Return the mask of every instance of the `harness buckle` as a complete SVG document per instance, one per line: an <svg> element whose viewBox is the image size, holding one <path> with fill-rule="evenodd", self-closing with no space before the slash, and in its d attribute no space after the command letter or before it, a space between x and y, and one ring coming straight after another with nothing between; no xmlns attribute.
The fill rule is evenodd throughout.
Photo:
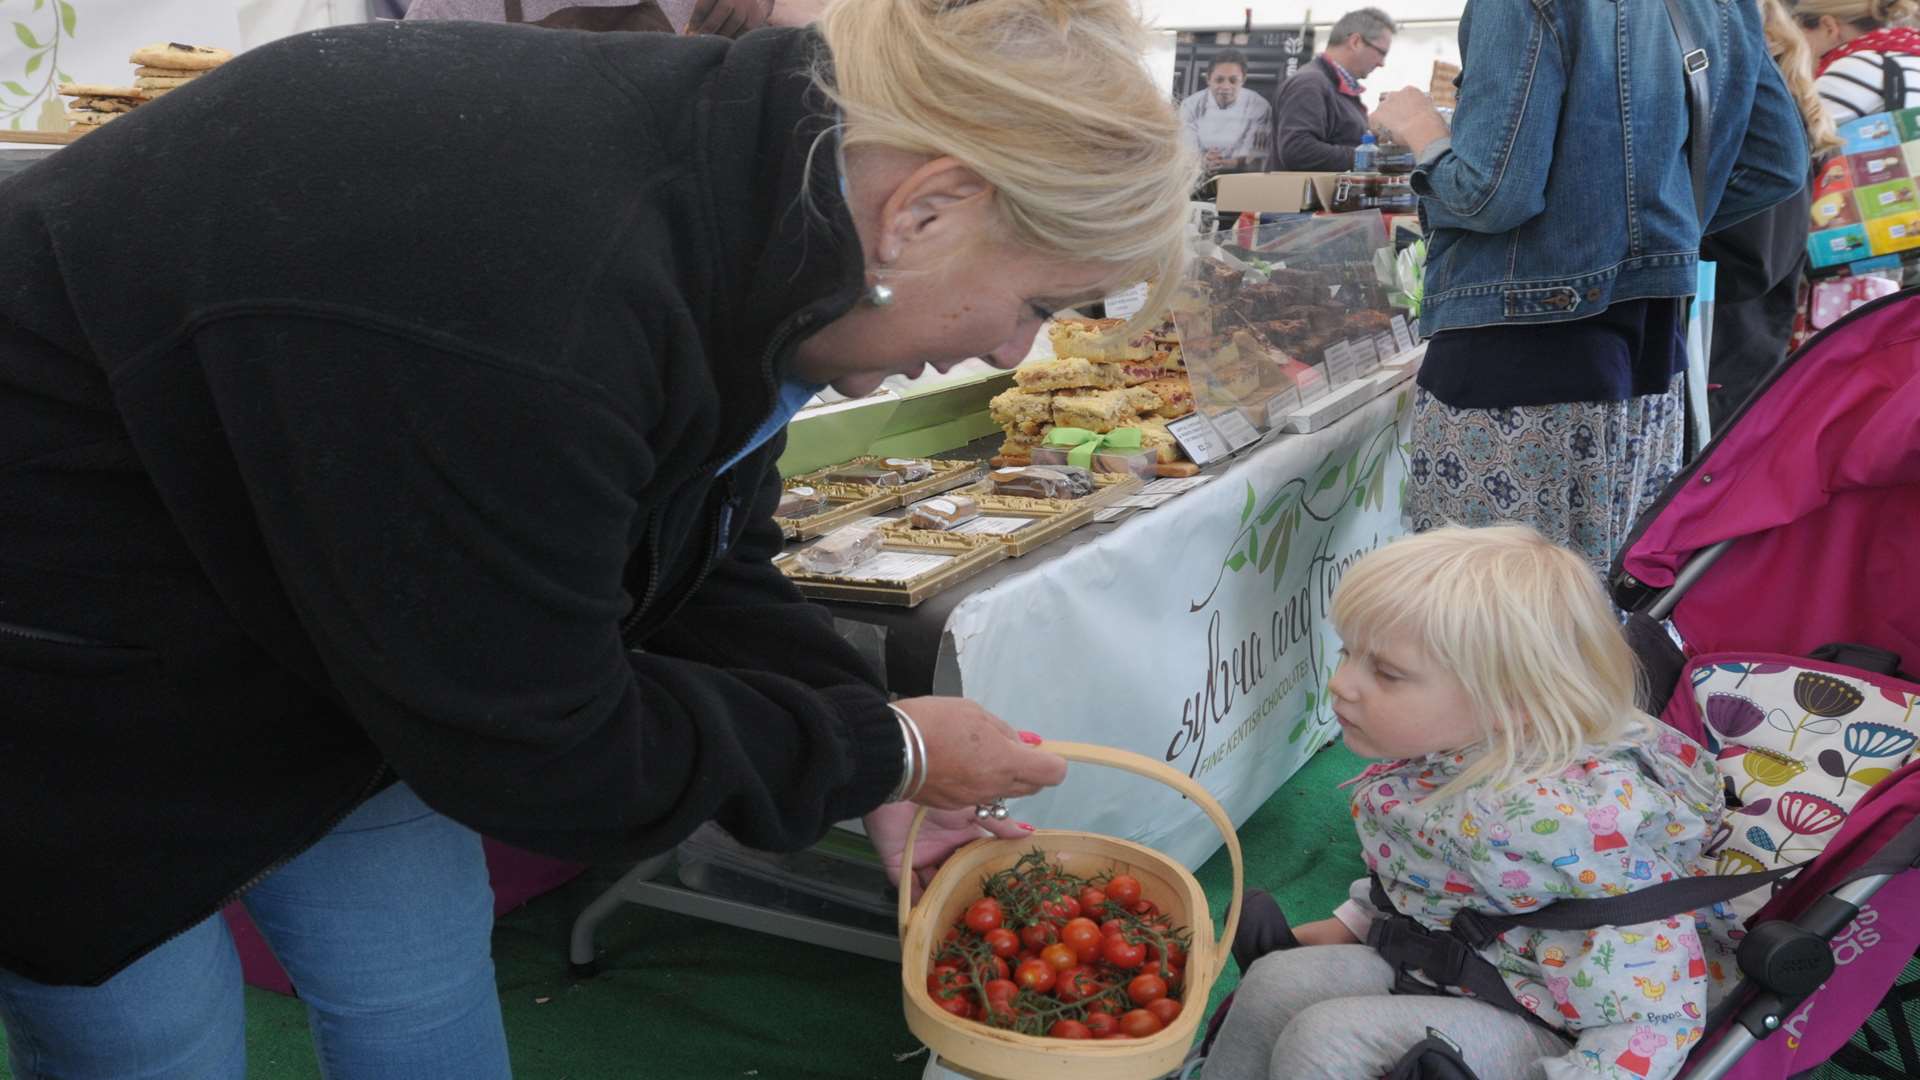
<svg viewBox="0 0 1920 1080"><path fill-rule="evenodd" d="M1683 64L1688 75L1693 75L1707 70L1710 66L1710 57L1703 48L1697 48L1683 56Z"/></svg>

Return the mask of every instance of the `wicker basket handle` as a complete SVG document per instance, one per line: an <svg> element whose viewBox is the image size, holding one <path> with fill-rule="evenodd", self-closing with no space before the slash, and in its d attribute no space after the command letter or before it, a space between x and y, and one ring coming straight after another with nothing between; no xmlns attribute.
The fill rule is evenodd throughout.
<svg viewBox="0 0 1920 1080"><path fill-rule="evenodd" d="M1202 809L1225 840L1232 867L1232 897L1218 943L1218 959L1210 980L1218 979L1230 958L1230 945L1237 930L1244 887L1244 863L1236 831L1225 811L1207 790L1182 773L1165 764L1132 752L1095 744L1072 742L1045 742L1040 748L1072 762L1102 765L1158 781L1182 793ZM906 837L902 862L902 886L899 890L899 930L904 940L911 909L913 858L918 834L926 814L926 807L921 807L915 815Z"/></svg>

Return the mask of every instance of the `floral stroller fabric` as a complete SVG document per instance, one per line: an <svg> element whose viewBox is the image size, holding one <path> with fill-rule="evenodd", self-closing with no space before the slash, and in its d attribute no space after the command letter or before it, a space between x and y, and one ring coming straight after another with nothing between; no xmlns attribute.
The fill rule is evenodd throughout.
<svg viewBox="0 0 1920 1080"><path fill-rule="evenodd" d="M1920 579L1911 545L1920 535L1920 294L1910 290L1866 306L1822 332L1779 368L1641 520L1613 566L1615 599L1636 614L1637 642L1669 642L1654 624L1667 618L1685 645L1653 687L1663 720L1714 752L1726 779L1730 814L1707 850L1721 875L1800 870L1734 902L1748 929L1738 948L1743 985L1723 996L1683 1077L1770 1080L1802 1074L1837 1056L1861 1076L1912 1076L1920 1072L1906 1005L1916 991L1896 986L1920 944L1920 921L1909 914L1920 901L1920 684L1908 672L1920 669Z"/></svg>

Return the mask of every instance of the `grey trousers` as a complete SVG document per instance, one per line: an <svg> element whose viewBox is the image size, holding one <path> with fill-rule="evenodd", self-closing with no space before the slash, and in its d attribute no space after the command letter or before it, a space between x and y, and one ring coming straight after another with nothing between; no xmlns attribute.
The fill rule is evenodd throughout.
<svg viewBox="0 0 1920 1080"><path fill-rule="evenodd" d="M1527 1080L1541 1075L1540 1060L1565 1055L1571 1044L1523 1019L1484 1003L1453 997L1392 995L1393 969L1372 949L1362 945L1308 946L1269 954L1253 964L1240 983L1217 1040L1202 1069L1203 1080L1359 1080L1381 1076L1433 1027L1453 1039L1480 1080Z"/></svg>

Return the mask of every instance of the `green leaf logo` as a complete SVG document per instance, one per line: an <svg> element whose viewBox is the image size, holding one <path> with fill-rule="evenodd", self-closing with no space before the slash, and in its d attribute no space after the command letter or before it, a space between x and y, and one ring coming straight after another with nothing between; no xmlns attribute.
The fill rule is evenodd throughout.
<svg viewBox="0 0 1920 1080"><path fill-rule="evenodd" d="M19 40L29 49L36 49L41 48L41 43L36 39L31 30L25 23L15 21L12 25Z"/></svg>
<svg viewBox="0 0 1920 1080"><path fill-rule="evenodd" d="M76 31L77 13L73 5L65 0L60 0L59 7L62 25L67 36L74 36Z"/></svg>

